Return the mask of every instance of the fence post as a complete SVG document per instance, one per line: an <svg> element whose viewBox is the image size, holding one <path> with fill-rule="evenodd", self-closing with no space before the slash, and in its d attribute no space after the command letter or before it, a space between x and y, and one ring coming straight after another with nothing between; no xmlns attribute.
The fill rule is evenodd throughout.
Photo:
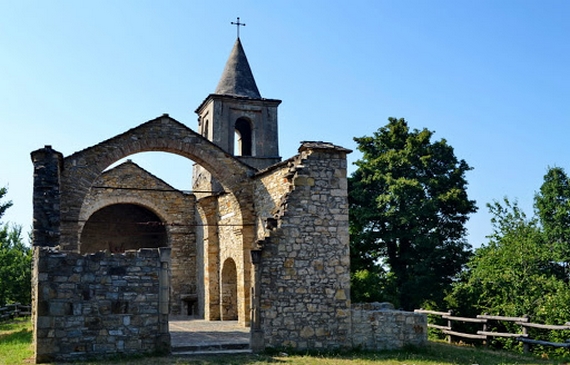
<svg viewBox="0 0 570 365"><path fill-rule="evenodd" d="M523 342L523 351L524 353L528 353L530 349L530 344L525 342ZM522 331L523 335L528 335L528 330L526 326L522 325ZM523 314L523 318L529 318L529 315L525 314L524 316ZM524 338L529 338L526 336L524 336Z"/></svg>
<svg viewBox="0 0 570 365"><path fill-rule="evenodd" d="M448 318L447 325L451 332L452 328L452 323L451 319ZM448 343L452 344L452 336L450 333L447 338ZM453 310L448 310L448 315L451 316L453 314Z"/></svg>
<svg viewBox="0 0 570 365"><path fill-rule="evenodd" d="M488 328L487 325L487 321L483 323L483 331L486 332L487 332ZM489 344L487 340L485 340L487 339L483 340L484 347L487 348ZM487 316L488 314L489 313L485 312L484 315Z"/></svg>

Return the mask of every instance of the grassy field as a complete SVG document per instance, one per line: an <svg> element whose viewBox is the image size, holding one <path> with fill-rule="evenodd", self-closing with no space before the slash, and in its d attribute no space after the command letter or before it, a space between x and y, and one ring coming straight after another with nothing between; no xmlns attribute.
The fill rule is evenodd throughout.
<svg viewBox="0 0 570 365"><path fill-rule="evenodd" d="M26 320L22 320L6 323L0 323L0 364L3 365L22 364L25 359L30 358L33 354L31 348L32 335L31 328L31 324L29 318Z"/></svg>
<svg viewBox="0 0 570 365"><path fill-rule="evenodd" d="M409 349L398 351L390 351L371 353L330 354L322 355L290 355L281 353L257 355L214 355L184 358L167 357L155 357L116 359L110 361L82 362L83 365L102 365L121 364L144 365L198 364L203 365L226 364L242 365L289 364L314 365L410 365L486 365L515 364L519 365L544 364L566 364L566 361L544 359L534 356L526 356L500 351L492 351L469 347L454 346L442 343L431 342L427 347L419 349ZM30 364L32 355L31 346L31 326L29 320L0 324L0 365L7 365Z"/></svg>

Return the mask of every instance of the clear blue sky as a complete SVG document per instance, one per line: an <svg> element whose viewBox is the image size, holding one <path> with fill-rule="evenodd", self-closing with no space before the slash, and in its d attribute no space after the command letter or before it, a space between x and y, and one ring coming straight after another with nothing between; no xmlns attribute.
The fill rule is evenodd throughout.
<svg viewBox="0 0 570 365"><path fill-rule="evenodd" d="M1 220L22 224L28 231L32 216L32 165L28 153L49 144L66 155L95 144L165 113L193 128L197 126L195 109L215 88L236 37L236 29L229 24L239 16L246 25L241 31L241 39L263 97L283 100L279 112L281 154L285 159L295 154L301 140L325 140L355 150L354 136L369 135L387 122L387 117L404 117L413 128L434 130L436 139L446 138L457 154L475 169L467 174L470 198L476 200L480 210L468 222L470 244L480 246L491 231L490 217L484 204L506 196L517 200L530 215L533 195L539 188L548 166L560 166L570 172L570 0L491 0L289 1L234 1L64 0L52 1L0 0L0 186L9 186L8 198L15 204ZM168 154L133 155L135 161L179 189L190 189L190 162ZM353 152L351 162L359 156Z"/></svg>

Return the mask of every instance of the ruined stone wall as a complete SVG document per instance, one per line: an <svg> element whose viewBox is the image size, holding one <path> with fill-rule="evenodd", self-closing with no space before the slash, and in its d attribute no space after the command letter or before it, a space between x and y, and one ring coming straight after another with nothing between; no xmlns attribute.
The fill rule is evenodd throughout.
<svg viewBox="0 0 570 365"><path fill-rule="evenodd" d="M124 254L107 254L103 252L85 255L67 253L36 247L34 251L33 290L33 313L35 361L39 363L55 361L68 361L93 357L104 357L119 353L128 354L138 354L170 350L170 339L168 329L168 273L169 249L142 249L137 252L131 251Z"/></svg>
<svg viewBox="0 0 570 365"><path fill-rule="evenodd" d="M298 156L260 171L251 168L183 125L166 115L65 158L49 146L31 153L34 164L34 233L33 314L36 361L68 360L121 353L141 353L169 349L168 318L169 301L168 264L172 264L172 313L184 313L190 302L198 302L198 312L208 319L237 319L247 325L250 318L251 289L255 289L255 334L261 334L255 348L290 347L297 349L330 350L355 346L371 349L410 343L422 338L420 319L395 312L390 316L361 309L351 310L346 155L351 151L323 142L303 142ZM148 249L122 254L78 254L83 224L98 210L113 204L130 204L146 208L158 217L155 223L165 225L169 248ZM171 152L194 160L208 172L195 185L203 188L198 202L131 164L103 172L111 164L129 155L146 151ZM250 250L262 247L260 261L253 276ZM220 189L212 189L210 175L215 177ZM366 338L393 338L370 343ZM194 228L197 222L204 225L198 234ZM41 246L58 247L58 251L49 251Z"/></svg>
<svg viewBox="0 0 570 365"><path fill-rule="evenodd" d="M290 347L296 349L337 349L351 346L350 273L349 250L347 185L346 174L346 155L348 150L325 143L303 143L300 154L291 166L288 177L293 186L277 213L277 226L263 244L261 265L260 296L260 309L261 325L264 335L265 347Z"/></svg>
<svg viewBox="0 0 570 365"><path fill-rule="evenodd" d="M258 343L256 327L253 328L252 346L256 348L273 347L290 347L296 349L329 350L343 348L359 348L369 350L397 349L407 345L423 346L427 341L427 316L408 312L389 310L376 304L358 304L352 307L350 301L348 213L346 158L347 150L324 142L303 142L299 155L258 173L255 177L255 204L257 216L257 236L262 246L262 259L259 269L260 323L263 339Z"/></svg>
<svg viewBox="0 0 570 365"><path fill-rule="evenodd" d="M399 349L409 345L416 346L423 346L427 344L427 316L424 314L388 309L380 309L373 303L355 304L352 309L352 343L353 347L371 351Z"/></svg>

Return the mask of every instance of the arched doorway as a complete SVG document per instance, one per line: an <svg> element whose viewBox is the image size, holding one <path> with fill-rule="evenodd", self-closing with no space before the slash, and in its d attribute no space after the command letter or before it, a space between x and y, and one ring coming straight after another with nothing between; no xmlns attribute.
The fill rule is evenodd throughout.
<svg viewBox="0 0 570 365"><path fill-rule="evenodd" d="M80 253L93 253L102 250L107 250L113 253L119 253L129 250L135 250L141 248L150 248L167 247L168 241L166 230L161 220L156 214L144 207L134 204L115 204L104 207L92 214L87 221L82 232L80 242Z"/></svg>
<svg viewBox="0 0 570 365"><path fill-rule="evenodd" d="M221 320L238 320L237 285L237 272L236 265L233 259L229 258L224 261L221 278Z"/></svg>

